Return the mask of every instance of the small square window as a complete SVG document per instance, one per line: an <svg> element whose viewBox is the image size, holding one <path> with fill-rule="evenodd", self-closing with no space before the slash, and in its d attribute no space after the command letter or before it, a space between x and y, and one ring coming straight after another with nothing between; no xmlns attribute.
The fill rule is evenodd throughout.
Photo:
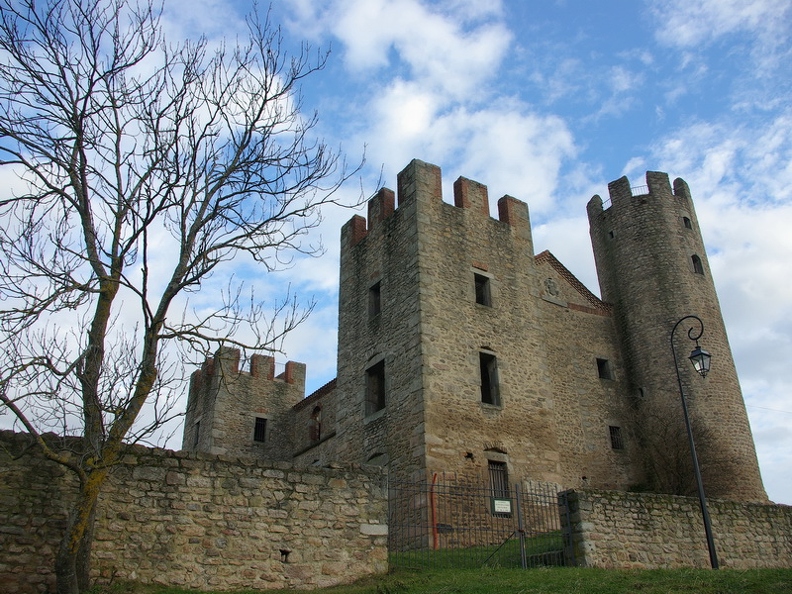
<svg viewBox="0 0 792 594"><path fill-rule="evenodd" d="M500 406L499 385L497 365L496 357L492 354L480 352L481 400L482 403Z"/></svg>
<svg viewBox="0 0 792 594"><path fill-rule="evenodd" d="M475 295L476 303L485 306L491 306L491 300L490 279L486 276L474 273L475 291Z"/></svg>
<svg viewBox="0 0 792 594"><path fill-rule="evenodd" d="M616 426L609 426L609 430L611 445L612 449L617 450L624 450L624 444L620 427Z"/></svg>
<svg viewBox="0 0 792 594"><path fill-rule="evenodd" d="M264 443L266 440L266 435L267 419L265 418L255 417L254 435L253 440L258 443Z"/></svg>
<svg viewBox="0 0 792 594"><path fill-rule="evenodd" d="M381 313L381 283L378 282L369 288L369 319L373 318L377 316Z"/></svg>
<svg viewBox="0 0 792 594"><path fill-rule="evenodd" d="M610 362L606 359L597 358L596 360L599 378L604 379L613 380L613 374L611 369Z"/></svg>
<svg viewBox="0 0 792 594"><path fill-rule="evenodd" d="M365 415L368 416L385 408L385 362L381 361L366 371L366 388Z"/></svg>

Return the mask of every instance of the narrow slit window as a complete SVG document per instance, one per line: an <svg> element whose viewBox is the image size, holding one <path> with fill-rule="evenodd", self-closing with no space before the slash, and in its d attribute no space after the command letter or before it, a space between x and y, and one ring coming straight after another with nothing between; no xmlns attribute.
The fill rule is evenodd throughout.
<svg viewBox="0 0 792 594"><path fill-rule="evenodd" d="M321 406L316 406L313 410L311 416L309 426L309 440L312 442L316 442L320 441L321 437Z"/></svg>
<svg viewBox="0 0 792 594"><path fill-rule="evenodd" d="M612 449L617 450L624 450L624 444L622 435L621 431L621 427L617 426L609 426L609 430L611 445Z"/></svg>
<svg viewBox="0 0 792 594"><path fill-rule="evenodd" d="M481 395L481 399L482 403L498 406L500 406L499 385L498 376L497 361L495 356L489 353L481 352L480 357Z"/></svg>
<svg viewBox="0 0 792 594"><path fill-rule="evenodd" d="M613 380L613 374L611 369L610 362L606 359L598 358L596 359L598 374L599 378L604 379Z"/></svg>
<svg viewBox="0 0 792 594"><path fill-rule="evenodd" d="M254 435L253 440L258 443L264 443L266 440L267 418L255 417Z"/></svg>
<svg viewBox="0 0 792 594"><path fill-rule="evenodd" d="M194 441L193 445L194 449L197 449L199 444L200 432L200 421L199 421L195 423L194 428L195 433L194 434Z"/></svg>
<svg viewBox="0 0 792 594"><path fill-rule="evenodd" d="M691 258L693 266L694 273L703 275L704 273L703 265L700 257L694 254Z"/></svg>
<svg viewBox="0 0 792 594"><path fill-rule="evenodd" d="M373 318L377 316L381 313L381 283L379 282L371 286L369 290L369 319Z"/></svg>
<svg viewBox="0 0 792 594"><path fill-rule="evenodd" d="M381 361L368 369L366 373L366 390L365 411L366 417L385 408L385 401L386 397L385 390L385 362Z"/></svg>
<svg viewBox="0 0 792 594"><path fill-rule="evenodd" d="M491 298L490 279L486 276L474 273L475 295L476 303L482 305L491 307Z"/></svg>

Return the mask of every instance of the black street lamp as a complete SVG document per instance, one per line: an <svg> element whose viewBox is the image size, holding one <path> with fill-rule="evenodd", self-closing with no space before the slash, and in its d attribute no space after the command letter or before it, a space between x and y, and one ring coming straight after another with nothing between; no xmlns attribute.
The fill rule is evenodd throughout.
<svg viewBox="0 0 792 594"><path fill-rule="evenodd" d="M695 342L695 347L689 358L697 372L704 378L709 371L711 358L710 354L699 346L698 339L703 335L704 327L702 320L694 315L687 315L679 320L672 329L671 336L671 346L677 378L692 459L695 477L697 484L699 500L704 524L711 565L714 570L719 568L713 537L712 530L703 487L687 406L680 374L674 342L674 334L678 326L685 320L695 320L701 328L696 335L696 327L688 328L688 338Z"/></svg>

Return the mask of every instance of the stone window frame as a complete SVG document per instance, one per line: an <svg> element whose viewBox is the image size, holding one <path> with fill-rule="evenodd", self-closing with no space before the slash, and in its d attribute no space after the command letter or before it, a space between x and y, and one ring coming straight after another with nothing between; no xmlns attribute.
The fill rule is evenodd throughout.
<svg viewBox="0 0 792 594"><path fill-rule="evenodd" d="M386 383L387 379L384 356L368 365L365 371L364 402L364 417L369 418L383 413L387 405L387 387Z"/></svg>
<svg viewBox="0 0 792 594"><path fill-rule="evenodd" d="M599 379L610 380L614 380L615 376L613 371L613 367L609 359L602 357L595 357L596 362L598 375Z"/></svg>
<svg viewBox="0 0 792 594"><path fill-rule="evenodd" d="M382 284L381 280L379 280L369 286L368 295L368 316L371 321L381 315L382 309Z"/></svg>
<svg viewBox="0 0 792 594"><path fill-rule="evenodd" d="M492 277L480 270L473 270L474 280L474 299L476 304L482 306L491 308L493 303L492 296Z"/></svg>
<svg viewBox="0 0 792 594"><path fill-rule="evenodd" d="M479 379L481 403L488 406L502 408L502 404L498 361L497 356L494 352L485 348L479 350Z"/></svg>
<svg viewBox="0 0 792 594"><path fill-rule="evenodd" d="M321 405L316 405L312 411L309 421L309 443L318 443L321 439L321 415L322 409Z"/></svg>
<svg viewBox="0 0 792 594"><path fill-rule="evenodd" d="M703 262L701 258L696 254L691 254L691 260L694 274L704 275L704 271Z"/></svg>
<svg viewBox="0 0 792 594"><path fill-rule="evenodd" d="M686 216L682 217L683 224L686 229L691 230L693 229L692 222L690 218Z"/></svg>
<svg viewBox="0 0 792 594"><path fill-rule="evenodd" d="M487 476L489 484L490 496L494 502L495 499L505 500L504 499L512 500L511 486L509 480L510 475L509 470L508 456L495 454L494 456L492 452L486 452L487 460ZM512 513L500 512L494 512L494 503L490 513L496 517L507 518L511 517Z"/></svg>
<svg viewBox="0 0 792 594"><path fill-rule="evenodd" d="M254 417L253 438L253 442L259 444L266 443L267 439L268 431L268 420L266 417L256 416Z"/></svg>

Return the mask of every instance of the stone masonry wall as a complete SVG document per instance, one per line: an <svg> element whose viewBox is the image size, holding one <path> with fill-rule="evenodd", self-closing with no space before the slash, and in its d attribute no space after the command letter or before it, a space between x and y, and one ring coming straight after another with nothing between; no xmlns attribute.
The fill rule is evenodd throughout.
<svg viewBox="0 0 792 594"><path fill-rule="evenodd" d="M298 466L336 466L340 463L335 448L337 399L338 395L337 380L333 379L297 404L292 408L293 418L293 441L295 449L292 461Z"/></svg>
<svg viewBox="0 0 792 594"><path fill-rule="evenodd" d="M100 499L93 552L93 574L101 580L124 579L207 590L325 587L387 570L387 490L380 470L296 468L286 463L228 458L134 447L112 474ZM53 561L74 489L74 475L41 457L25 435L0 431L0 591L26 594L54 591Z"/></svg>
<svg viewBox="0 0 792 594"><path fill-rule="evenodd" d="M640 568L709 567L709 557L698 499L665 495L586 490L562 492L569 504L569 516L562 515L562 523L568 545L566 558L578 566L625 569ZM781 505L749 504L722 500L708 500L714 540L720 566L734 569L792 567L792 507Z"/></svg>

